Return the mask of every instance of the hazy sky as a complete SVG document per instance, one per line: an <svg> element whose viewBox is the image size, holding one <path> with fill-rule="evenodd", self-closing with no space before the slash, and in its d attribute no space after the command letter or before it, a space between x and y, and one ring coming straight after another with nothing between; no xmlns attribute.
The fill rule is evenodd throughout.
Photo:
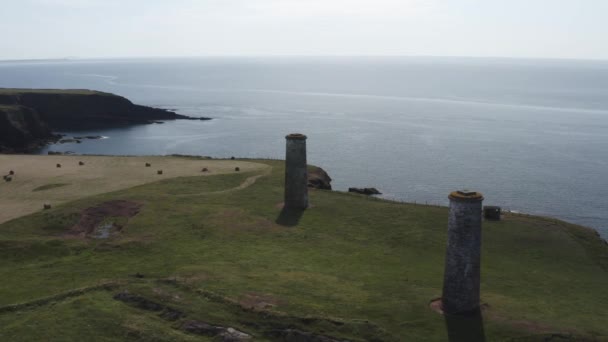
<svg viewBox="0 0 608 342"><path fill-rule="evenodd" d="M217 55L415 55L577 58L608 59L608 0L1 0L0 21L0 59L87 57L194 56Z"/></svg>

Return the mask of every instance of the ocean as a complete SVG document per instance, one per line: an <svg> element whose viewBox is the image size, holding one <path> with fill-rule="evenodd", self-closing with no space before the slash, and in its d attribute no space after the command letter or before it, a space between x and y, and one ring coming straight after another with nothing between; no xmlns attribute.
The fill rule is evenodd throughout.
<svg viewBox="0 0 608 342"><path fill-rule="evenodd" d="M323 167L333 179L334 189L344 191L349 187L376 187L390 200L446 205L449 191L465 188L483 192L486 205L497 205L509 210L553 217L595 228L608 239L608 116L608 61L590 61L413 57L309 57L209 58L87 60L0 62L0 87L41 88L86 88L110 92L124 96L136 103L170 109L185 115L212 117L212 121L179 121L119 128L59 132L68 135L102 135L108 139L86 140L81 144L61 144L48 146L39 152L58 151L92 154L146 155L187 154L217 157L284 158L285 135L294 131L308 135L308 162Z"/></svg>

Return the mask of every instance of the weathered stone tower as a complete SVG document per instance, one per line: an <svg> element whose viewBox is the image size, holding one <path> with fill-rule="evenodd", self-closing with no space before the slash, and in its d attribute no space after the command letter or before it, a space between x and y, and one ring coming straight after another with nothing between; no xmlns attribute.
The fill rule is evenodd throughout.
<svg viewBox="0 0 608 342"><path fill-rule="evenodd" d="M442 310L447 314L464 314L478 311L480 303L480 273L482 208L483 194L465 190L452 192L449 196L450 201L449 212L448 234L442 302Z"/></svg>
<svg viewBox="0 0 608 342"><path fill-rule="evenodd" d="M290 134L286 136L286 153L285 176L285 190L284 207L288 209L297 209L302 210L308 207L307 167L306 144L307 137L302 134Z"/></svg>

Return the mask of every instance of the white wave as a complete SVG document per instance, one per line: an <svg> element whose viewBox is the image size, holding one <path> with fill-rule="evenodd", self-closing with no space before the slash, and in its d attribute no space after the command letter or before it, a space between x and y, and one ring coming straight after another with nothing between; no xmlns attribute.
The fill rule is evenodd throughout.
<svg viewBox="0 0 608 342"><path fill-rule="evenodd" d="M400 96L382 95L362 94L340 93L316 92L308 92L288 91L268 89L238 89L230 90L226 89L215 91L240 91L247 92L270 93L306 96L340 97L347 98L365 98L403 101L428 102L458 104L489 106L495 106L513 108L519 108L539 110L547 110L565 112L571 112L595 114L603 114L608 115L608 110L571 107L560 107L524 104L512 104L479 100L455 99L446 98L420 97Z"/></svg>
<svg viewBox="0 0 608 342"><path fill-rule="evenodd" d="M87 77L100 78L105 80L106 82L107 83L113 85L117 85L119 84L115 81L119 79L118 78L117 76L108 75L96 74L76 74L76 76L82 76Z"/></svg>

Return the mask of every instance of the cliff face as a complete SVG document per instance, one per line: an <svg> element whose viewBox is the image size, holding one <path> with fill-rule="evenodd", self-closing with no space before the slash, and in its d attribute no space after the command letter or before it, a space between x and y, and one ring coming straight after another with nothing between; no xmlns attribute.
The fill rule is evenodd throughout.
<svg viewBox="0 0 608 342"><path fill-rule="evenodd" d="M134 104L126 98L112 94L87 90L48 90L0 89L0 152L25 151L30 147L48 142L53 136L51 129L58 129L82 126L93 129L97 126L136 124L148 123L159 120L190 119L195 119L166 110L144 106ZM196 120L206 120L207 118L196 118Z"/></svg>
<svg viewBox="0 0 608 342"><path fill-rule="evenodd" d="M123 97L107 93L87 91L50 91L4 90L0 89L0 105L19 105L35 109L43 120L47 122L54 128L60 128L63 123L73 123L77 121L124 124L122 123L145 123L156 120L188 119L189 118L166 110L137 105Z"/></svg>
<svg viewBox="0 0 608 342"><path fill-rule="evenodd" d="M51 140L55 137L52 133L50 128L41 120L37 112L27 107L17 105L15 106L0 106L0 151L11 152L23 152L33 147L38 143L42 143Z"/></svg>

